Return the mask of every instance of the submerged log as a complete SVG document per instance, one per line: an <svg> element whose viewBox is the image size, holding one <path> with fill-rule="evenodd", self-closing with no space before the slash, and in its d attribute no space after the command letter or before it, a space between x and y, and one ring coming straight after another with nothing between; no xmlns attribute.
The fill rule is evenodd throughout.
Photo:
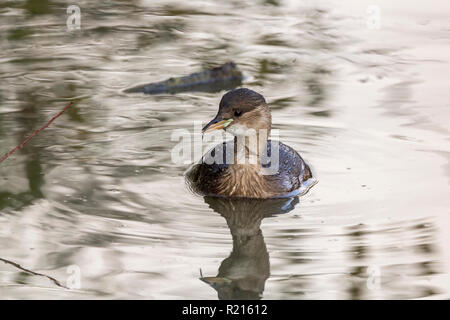
<svg viewBox="0 0 450 320"><path fill-rule="evenodd" d="M242 73L233 62L229 62L220 66L200 72L190 74L186 76L174 78L170 78L164 81L141 85L125 90L126 93L142 93L149 94L174 93L190 91L216 92L222 90L230 90L240 85L243 77Z"/></svg>

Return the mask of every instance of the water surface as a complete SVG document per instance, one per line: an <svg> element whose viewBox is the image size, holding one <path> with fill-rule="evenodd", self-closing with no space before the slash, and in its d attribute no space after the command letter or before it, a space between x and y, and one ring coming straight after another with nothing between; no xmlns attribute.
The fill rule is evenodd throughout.
<svg viewBox="0 0 450 320"><path fill-rule="evenodd" d="M9 151L71 101L76 101L70 110L0 166L0 257L70 284L74 265L81 274L80 289L63 289L46 278L27 273L0 261L0 298L70 298L209 299L226 298L309 299L450 298L449 206L450 152L448 123L450 119L449 86L450 6L447 1L433 1L433 5L419 1L397 4L378 0L381 11L380 29L370 27L366 11L371 2L299 1L192 1L188 2L162 1L81 1L81 31L69 32L66 26L66 1L43 0L35 1L5 1L0 6L0 154ZM182 176L188 166L171 162L172 132L181 127L192 131L194 121L208 121L215 115L222 92L189 92L154 96L122 93L124 89L140 84L184 75L221 64L233 60L245 74L245 86L263 94L272 108L273 126L280 131L280 140L299 151L316 172L319 182L306 196L269 202L203 198L190 193Z"/></svg>

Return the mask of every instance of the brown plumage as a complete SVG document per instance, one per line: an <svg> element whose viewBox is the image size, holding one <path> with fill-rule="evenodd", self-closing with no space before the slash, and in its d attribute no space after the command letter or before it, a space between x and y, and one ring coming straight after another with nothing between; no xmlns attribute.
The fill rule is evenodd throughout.
<svg viewBox="0 0 450 320"><path fill-rule="evenodd" d="M307 181L311 186L312 174L310 168L296 151L281 142L268 140L271 127L271 117L270 110L263 96L249 89L242 88L230 91L222 97L216 117L203 128L204 132L220 129L224 129L236 136L233 140L218 145L205 155L200 162L192 167L187 174L188 182L193 190L203 195L216 196L256 198L268 198L284 196L291 194L305 186ZM278 162L271 156L275 156L278 151Z"/></svg>

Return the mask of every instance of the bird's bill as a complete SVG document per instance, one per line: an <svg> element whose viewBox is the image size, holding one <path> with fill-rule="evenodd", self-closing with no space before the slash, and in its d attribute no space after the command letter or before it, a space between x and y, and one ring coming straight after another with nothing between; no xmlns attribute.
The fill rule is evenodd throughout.
<svg viewBox="0 0 450 320"><path fill-rule="evenodd" d="M219 285L228 284L232 283L232 280L222 277L201 277L200 280L214 287L215 286Z"/></svg>
<svg viewBox="0 0 450 320"><path fill-rule="evenodd" d="M225 128L229 125L230 125L233 120L234 119L227 119L219 121L218 121L215 119L214 119L206 125L202 130L203 133L209 132L217 130L220 130Z"/></svg>

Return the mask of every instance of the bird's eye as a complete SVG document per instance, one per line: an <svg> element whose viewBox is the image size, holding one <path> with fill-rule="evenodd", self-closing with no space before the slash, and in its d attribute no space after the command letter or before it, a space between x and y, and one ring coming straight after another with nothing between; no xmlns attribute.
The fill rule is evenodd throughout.
<svg viewBox="0 0 450 320"><path fill-rule="evenodd" d="M242 113L241 110L238 109L234 111L234 116L237 117L241 116Z"/></svg>

